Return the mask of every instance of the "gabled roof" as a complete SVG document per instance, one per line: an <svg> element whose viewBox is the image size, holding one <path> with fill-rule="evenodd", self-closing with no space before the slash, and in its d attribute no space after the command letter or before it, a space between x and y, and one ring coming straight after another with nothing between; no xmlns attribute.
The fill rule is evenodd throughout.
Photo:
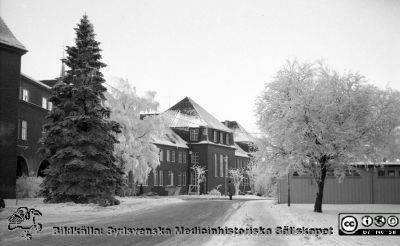
<svg viewBox="0 0 400 246"><path fill-rule="evenodd" d="M234 139L235 142L245 142L243 143L255 142L255 138L245 130L245 128L235 121L230 121L226 120L226 121L222 122L233 131Z"/></svg>
<svg viewBox="0 0 400 246"><path fill-rule="evenodd" d="M23 77L30 81L39 85L45 88L50 90L51 88L51 87L44 83L40 81L36 80L33 78L23 73L21 73L21 77Z"/></svg>
<svg viewBox="0 0 400 246"><path fill-rule="evenodd" d="M236 144L235 145L236 149L235 152L235 156L244 157L250 158L249 157L248 153L241 148L241 147Z"/></svg>
<svg viewBox="0 0 400 246"><path fill-rule="evenodd" d="M13 47L26 52L27 51L23 44L16 39L16 38L6 24L0 16L0 43L9 46Z"/></svg>
<svg viewBox="0 0 400 246"><path fill-rule="evenodd" d="M188 149L187 142L185 141L177 134L170 129L166 129L163 135L157 137L153 137L153 143L156 144L164 145L169 146L184 148Z"/></svg>
<svg viewBox="0 0 400 246"><path fill-rule="evenodd" d="M162 114L168 121L169 119L168 125L171 127L196 127L203 126L227 132L231 132L231 130L224 125L218 120L199 105L195 101L188 97L185 98L173 106Z"/></svg>

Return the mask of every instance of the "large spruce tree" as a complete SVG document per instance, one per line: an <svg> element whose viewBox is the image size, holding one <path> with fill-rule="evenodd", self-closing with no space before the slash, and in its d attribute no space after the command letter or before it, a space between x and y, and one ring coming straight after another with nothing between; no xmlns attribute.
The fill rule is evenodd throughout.
<svg viewBox="0 0 400 246"><path fill-rule="evenodd" d="M66 74L52 90L52 96L50 100L54 106L48 117L50 122L44 126L45 134L42 140L43 146L41 150L51 162L44 181L45 201L50 202L63 202L72 201L78 203L86 203L93 202L104 206L119 203L114 197L115 191L121 185L123 172L115 165L115 158L113 154L114 144L117 143L116 135L119 131L119 124L109 119L110 111L103 103L105 99L104 94L106 88L102 85L105 81L100 69L106 66L101 60L99 44L95 39L93 26L85 14L75 29L76 33L75 46L66 46L67 58L62 60L70 69L66 71Z"/></svg>

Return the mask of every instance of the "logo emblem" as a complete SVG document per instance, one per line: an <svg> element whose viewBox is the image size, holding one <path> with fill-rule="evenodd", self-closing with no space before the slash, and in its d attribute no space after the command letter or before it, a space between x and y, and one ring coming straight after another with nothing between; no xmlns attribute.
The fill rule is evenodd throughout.
<svg viewBox="0 0 400 246"><path fill-rule="evenodd" d="M387 220L387 224L392 227L393 227L397 226L399 222L399 218L395 216L389 216Z"/></svg>
<svg viewBox="0 0 400 246"><path fill-rule="evenodd" d="M380 215L379 215L375 217L375 225L379 227L380 227L384 226L386 222L386 218L384 216Z"/></svg>
<svg viewBox="0 0 400 246"><path fill-rule="evenodd" d="M357 219L353 216L347 216L343 218L341 222L341 228L344 232L349 233L351 233L357 230L358 224Z"/></svg>
<svg viewBox="0 0 400 246"><path fill-rule="evenodd" d="M33 229L37 231L35 232L40 232L42 229L42 225L41 223L37 223L36 218L38 216L42 216L42 214L39 210L33 209L29 209L26 207L19 207L8 219L8 228L9 230L20 229L24 230L21 235L21 237L25 238L27 240L31 240L32 238L31 230Z"/></svg>
<svg viewBox="0 0 400 246"><path fill-rule="evenodd" d="M362 217L362 225L366 227L368 227L372 225L373 223L373 218L371 216L365 215L367 216Z"/></svg>

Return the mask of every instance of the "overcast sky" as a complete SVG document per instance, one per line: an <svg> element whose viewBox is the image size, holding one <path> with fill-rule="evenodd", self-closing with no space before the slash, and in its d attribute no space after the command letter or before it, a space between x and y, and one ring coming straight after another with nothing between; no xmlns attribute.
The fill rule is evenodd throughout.
<svg viewBox="0 0 400 246"><path fill-rule="evenodd" d="M366 76L369 82L384 87L388 85L400 90L400 0L353 0L309 1L291 0L284 1L250 0L237 1L199 0L142 0L138 1L108 0L85 1L81 0L56 1L52 0L0 0L0 15L15 35L30 51L22 57L22 72L38 80L56 78L60 72L63 45L73 45L75 36L74 28L83 14L87 13L101 43L103 61L109 66L102 71L107 78L118 77L127 78L142 93L148 90L154 90L161 105L160 110L165 110L183 98L189 96L220 120L236 120L251 132L258 132L254 118L255 99L260 93L265 83L271 80L287 59L297 58L301 61L325 60L327 64L341 72L346 71L358 72Z"/></svg>

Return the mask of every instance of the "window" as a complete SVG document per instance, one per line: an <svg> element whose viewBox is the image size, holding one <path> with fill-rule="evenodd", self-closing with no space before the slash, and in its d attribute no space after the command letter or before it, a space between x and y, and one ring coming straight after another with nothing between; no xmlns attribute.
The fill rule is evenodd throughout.
<svg viewBox="0 0 400 246"><path fill-rule="evenodd" d="M174 162L175 162L175 151L172 151L171 155L172 153L171 157L171 161Z"/></svg>
<svg viewBox="0 0 400 246"><path fill-rule="evenodd" d="M190 132L190 141L198 141L198 136L199 130L197 129L191 129Z"/></svg>
<svg viewBox="0 0 400 246"><path fill-rule="evenodd" d="M164 153L163 149L160 149L160 161L164 161Z"/></svg>
<svg viewBox="0 0 400 246"><path fill-rule="evenodd" d="M227 154L224 158L225 162L225 177L229 176L228 175L228 157Z"/></svg>
<svg viewBox="0 0 400 246"><path fill-rule="evenodd" d="M182 152L180 151L178 151L178 163L182 163Z"/></svg>
<svg viewBox="0 0 400 246"><path fill-rule="evenodd" d="M244 187L249 186L249 180L247 178L243 178L243 185L246 186Z"/></svg>
<svg viewBox="0 0 400 246"><path fill-rule="evenodd" d="M183 178L182 182L183 180L183 186L186 186L186 172L183 172L182 174Z"/></svg>
<svg viewBox="0 0 400 246"><path fill-rule="evenodd" d="M163 186L164 182L163 184L163 170L160 170L159 173L159 185L162 186Z"/></svg>
<svg viewBox="0 0 400 246"><path fill-rule="evenodd" d="M29 91L28 90L23 88L22 91L22 100L26 101L27 103L29 100Z"/></svg>
<svg viewBox="0 0 400 246"><path fill-rule="evenodd" d="M227 132L226 137L226 141L225 141L228 146L229 144L229 134Z"/></svg>
<svg viewBox="0 0 400 246"><path fill-rule="evenodd" d="M179 171L178 176L178 186L181 186L182 184L182 179L181 181L182 177L182 173L183 172Z"/></svg>
<svg viewBox="0 0 400 246"><path fill-rule="evenodd" d="M215 172L215 177L218 177L218 159L217 154L214 154L214 158Z"/></svg>
<svg viewBox="0 0 400 246"><path fill-rule="evenodd" d="M166 152L167 154L166 161L168 162L172 161L170 159L170 150L167 150Z"/></svg>
<svg viewBox="0 0 400 246"><path fill-rule="evenodd" d="M185 152L183 152L183 163L186 163L187 161L187 153Z"/></svg>
<svg viewBox="0 0 400 246"><path fill-rule="evenodd" d="M48 107L48 102L47 98L43 97L42 98L42 108L47 109Z"/></svg>
<svg viewBox="0 0 400 246"><path fill-rule="evenodd" d="M191 163L194 164L199 164L199 153L197 152L193 152L191 156Z"/></svg>
<svg viewBox="0 0 400 246"><path fill-rule="evenodd" d="M174 180L173 182L174 176L174 175L173 171L168 171L168 173L169 185L172 186L174 185Z"/></svg>
<svg viewBox="0 0 400 246"><path fill-rule="evenodd" d="M224 136L223 132L220 132L220 139L219 137L220 143L223 143Z"/></svg>
<svg viewBox="0 0 400 246"><path fill-rule="evenodd" d="M27 121L23 120L21 122L21 139L23 140L27 140Z"/></svg>
<svg viewBox="0 0 400 246"><path fill-rule="evenodd" d="M48 110L50 110L51 111L53 107L52 101L51 103L49 100L48 105Z"/></svg>
<svg viewBox="0 0 400 246"><path fill-rule="evenodd" d="M378 170L378 176L385 176L385 171L383 170Z"/></svg>
<svg viewBox="0 0 400 246"><path fill-rule="evenodd" d="M224 177L224 158L222 154L220 156L220 177Z"/></svg>
<svg viewBox="0 0 400 246"><path fill-rule="evenodd" d="M190 174L190 184L192 185L196 185L196 183L195 176L193 171L191 171Z"/></svg>
<svg viewBox="0 0 400 246"><path fill-rule="evenodd" d="M388 175L387 176L391 177L395 176L395 170L388 170Z"/></svg>
<svg viewBox="0 0 400 246"><path fill-rule="evenodd" d="M299 176L298 172L294 171L296 172L293 172L293 176Z"/></svg>
<svg viewBox="0 0 400 246"><path fill-rule="evenodd" d="M214 130L214 142L218 142L218 134L216 130Z"/></svg>
<svg viewBox="0 0 400 246"><path fill-rule="evenodd" d="M158 186L158 171L154 170L154 186Z"/></svg>
<svg viewBox="0 0 400 246"><path fill-rule="evenodd" d="M144 180L144 184L142 185L147 186L150 184L148 184L149 180L149 176L146 176L148 177Z"/></svg>

